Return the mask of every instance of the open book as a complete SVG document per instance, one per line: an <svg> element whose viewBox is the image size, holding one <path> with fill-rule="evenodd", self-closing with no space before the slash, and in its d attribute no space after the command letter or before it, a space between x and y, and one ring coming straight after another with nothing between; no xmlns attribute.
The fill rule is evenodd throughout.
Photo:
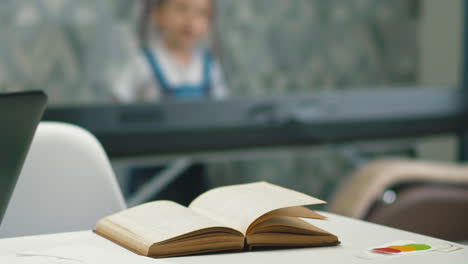
<svg viewBox="0 0 468 264"><path fill-rule="evenodd" d="M132 251L145 256L157 258L197 254L220 251L251 249L255 247L293 247L328 246L340 244L337 237L308 223L300 218L324 219L321 215L302 206L325 203L323 201L301 193L264 182L230 186L213 189L201 195L192 202L188 208L169 201L158 201L145 204L123 211L100 220L97 224L95 232L100 235Z"/></svg>

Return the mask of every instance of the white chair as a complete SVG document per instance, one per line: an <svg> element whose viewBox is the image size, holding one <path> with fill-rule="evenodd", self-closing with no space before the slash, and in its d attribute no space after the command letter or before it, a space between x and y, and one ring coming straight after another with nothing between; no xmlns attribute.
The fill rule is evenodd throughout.
<svg viewBox="0 0 468 264"><path fill-rule="evenodd" d="M92 229L100 218L126 208L124 200L107 156L102 147L95 137L83 129L76 126L61 123L43 122L39 126L24 165L3 222L0 228L0 237L10 237L75 231Z"/></svg>

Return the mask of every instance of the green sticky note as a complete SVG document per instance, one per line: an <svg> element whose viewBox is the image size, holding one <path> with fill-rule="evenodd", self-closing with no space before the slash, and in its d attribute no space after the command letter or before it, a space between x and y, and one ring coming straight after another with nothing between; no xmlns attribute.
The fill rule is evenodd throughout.
<svg viewBox="0 0 468 264"><path fill-rule="evenodd" d="M410 245L405 245L408 246L413 247L417 250L419 251L422 250L427 250L431 249L431 246L423 244L408 244Z"/></svg>

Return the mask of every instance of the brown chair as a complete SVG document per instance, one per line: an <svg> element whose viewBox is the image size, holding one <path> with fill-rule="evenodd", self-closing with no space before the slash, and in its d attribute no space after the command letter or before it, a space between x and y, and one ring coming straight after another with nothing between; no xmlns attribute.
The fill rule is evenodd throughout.
<svg viewBox="0 0 468 264"><path fill-rule="evenodd" d="M464 166L407 160L382 160L370 163L355 172L337 191L329 207L331 212L401 229L454 241L468 241L468 166Z"/></svg>

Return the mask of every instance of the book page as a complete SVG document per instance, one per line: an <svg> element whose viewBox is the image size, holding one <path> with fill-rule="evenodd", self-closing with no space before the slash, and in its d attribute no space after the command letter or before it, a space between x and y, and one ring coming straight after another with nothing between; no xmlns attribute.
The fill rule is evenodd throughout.
<svg viewBox="0 0 468 264"><path fill-rule="evenodd" d="M271 211L263 215L255 220L249 227L249 228L246 233L248 234L252 228L254 228L259 224L269 219L276 217L293 217L300 218L319 219L323 220L327 218L323 216L314 211L302 206L295 206L297 207L293 207L283 208Z"/></svg>
<svg viewBox="0 0 468 264"><path fill-rule="evenodd" d="M107 217L97 223L96 232L122 244L132 247L133 250L146 255L151 245L169 240L197 231L209 228L218 227L226 227L221 223L210 219L174 202L166 201L159 201L141 205Z"/></svg>
<svg viewBox="0 0 468 264"><path fill-rule="evenodd" d="M250 224L263 215L274 210L288 207L309 205L326 203L325 202L305 194L264 182L257 182L259 183L245 184L216 188L201 195L191 203L190 208L213 219L237 230L241 232L245 235Z"/></svg>
<svg viewBox="0 0 468 264"><path fill-rule="evenodd" d="M294 234L309 235L331 235L330 233L315 226L299 218L287 217L274 217L266 220L258 224L249 230L248 237L253 234L262 233L276 233L279 235L284 235L284 233Z"/></svg>

